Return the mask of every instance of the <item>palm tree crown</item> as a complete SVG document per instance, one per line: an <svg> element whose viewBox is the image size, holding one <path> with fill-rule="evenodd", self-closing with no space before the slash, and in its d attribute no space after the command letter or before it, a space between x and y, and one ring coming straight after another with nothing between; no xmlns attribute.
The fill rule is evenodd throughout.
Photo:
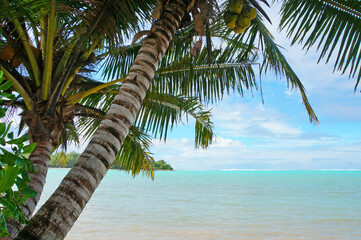
<svg viewBox="0 0 361 240"><path fill-rule="evenodd" d="M163 139L172 125L181 122L183 112L195 118L195 146L206 147L212 141L213 135L210 113L203 105L222 99L223 95L231 91L242 93L246 89L258 88L253 71L258 54L262 55L261 72L273 70L280 75L284 75L290 87L299 89L311 121L318 121L307 99L303 85L288 64L262 22L264 17L269 20L260 4L268 1L249 0L244 3L257 9L258 14L241 34L232 34L233 30L227 28L221 19L228 6L228 2L218 6L217 1L211 0L186 1L178 0L156 1L74 1L52 0L13 1L1 0L0 20L5 23L1 29L1 43L3 53L7 56L1 60L1 69L19 96L17 102L7 102L20 107L24 110L22 115L23 125L27 125L34 142L43 142L42 149L49 155L51 148L69 139L76 140L74 120L78 120L80 128L86 136L92 136L90 143L56 193L53 198L63 197L79 185L78 191L85 191L87 196L74 194L62 204L75 200L79 205L73 214L79 214L112 162L117 159L123 167L136 173L149 166L149 156L147 152L150 142L149 134ZM100 64L104 67L104 77L113 80L109 83L94 82L84 74L92 71L92 64ZM151 29L139 32L139 26L149 22L151 14L154 18ZM48 212L48 202L29 229L37 225L35 221L42 221L42 214ZM132 47L124 45L124 41L135 35ZM218 39L226 44L213 47L211 39ZM47 169L46 159L42 161L37 158L35 162ZM27 229L21 236L28 234ZM13 56L6 53L13 51Z"/></svg>

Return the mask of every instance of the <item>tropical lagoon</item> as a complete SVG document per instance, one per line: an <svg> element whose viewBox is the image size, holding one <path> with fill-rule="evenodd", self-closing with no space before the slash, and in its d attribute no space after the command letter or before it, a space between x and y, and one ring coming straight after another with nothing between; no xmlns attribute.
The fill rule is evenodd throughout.
<svg viewBox="0 0 361 240"><path fill-rule="evenodd" d="M356 0L229 0L225 1L203 0L145 0L69 1L47 0L18 1L0 0L0 184L0 240L129 239L361 239L361 147L361 0ZM144 171L151 175L153 169L165 170L167 162L178 171L156 172L155 180L137 173ZM59 159L51 159L51 154L58 152ZM49 169L60 166L72 169ZM319 169L346 169L334 171ZM69 151L73 158L65 157ZM77 158L71 151L79 153Z"/></svg>
<svg viewBox="0 0 361 240"><path fill-rule="evenodd" d="M156 172L154 182L148 177L140 175L133 179L130 175L118 170L110 170L103 180L73 228L66 237L67 240L124 239L346 239L361 239L361 207L359 203L361 198L361 171L166 171ZM67 169L51 169L40 204L46 200L67 172Z"/></svg>

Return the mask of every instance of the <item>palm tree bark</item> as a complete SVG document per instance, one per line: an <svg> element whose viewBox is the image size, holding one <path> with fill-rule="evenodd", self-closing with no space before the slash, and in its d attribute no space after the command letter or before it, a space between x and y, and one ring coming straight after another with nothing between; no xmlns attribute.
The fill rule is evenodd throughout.
<svg viewBox="0 0 361 240"><path fill-rule="evenodd" d="M46 179L51 152L51 139L43 136L39 140L38 138L36 147L32 153L30 154L29 159L32 163L35 169L35 173L31 173L29 174L31 182L27 185L38 193L34 198L30 198L25 201L25 205L21 207L24 215L26 219L30 219L41 196ZM19 222L11 218L7 223L7 227L10 234L10 239L14 238L23 227Z"/></svg>
<svg viewBox="0 0 361 240"><path fill-rule="evenodd" d="M92 139L74 166L62 181L57 189L31 220L29 224L20 232L16 239L64 239L66 235L73 225L79 216L95 190L106 173L123 143L138 112L160 61L168 47L173 35L177 30L184 15L187 6L187 2L183 0L169 0L165 6L160 19L152 27L152 32L143 43L125 81L122 85L109 110Z"/></svg>

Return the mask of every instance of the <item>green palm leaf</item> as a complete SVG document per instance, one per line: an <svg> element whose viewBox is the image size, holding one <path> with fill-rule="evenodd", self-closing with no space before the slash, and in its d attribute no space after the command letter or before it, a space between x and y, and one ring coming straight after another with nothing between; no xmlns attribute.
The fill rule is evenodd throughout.
<svg viewBox="0 0 361 240"><path fill-rule="evenodd" d="M136 120L136 125L143 129L152 133L156 137L166 140L168 131L171 131L176 124L182 124L184 119L188 121L188 117L192 117L196 120L195 127L196 127L195 134L195 145L196 147L200 146L206 148L212 142L213 134L213 124L210 119L211 115L210 111L204 110L204 106L199 103L194 99L182 96L173 96L168 94L160 93L150 92L145 99L141 110Z"/></svg>
<svg viewBox="0 0 361 240"><path fill-rule="evenodd" d="M149 148L152 146L151 137L139 128L132 126L128 135L124 141L123 145L120 151L117 155L113 163L116 167L129 172L131 170L133 177L142 171L154 179L154 173L151 164L154 160L151 153Z"/></svg>
<svg viewBox="0 0 361 240"><path fill-rule="evenodd" d="M270 70L274 71L279 77L285 77L289 87L298 89L300 91L302 99L309 116L310 121L318 124L318 120L307 98L304 87L299 79L288 63L281 51L279 46L275 43L273 37L262 22L262 17L258 15L255 19L252 20L251 25L243 34L233 34L232 30L228 29L224 26L219 26L215 27L214 34L220 38L226 40L230 48L239 48L240 43L248 47L243 47L243 49L237 52L237 60L241 61L248 58L253 55L255 58L260 54L262 63L261 64L260 73L265 73ZM223 11L225 11L225 5L223 5Z"/></svg>
<svg viewBox="0 0 361 240"><path fill-rule="evenodd" d="M334 70L341 71L342 75L348 70L350 79L356 77L355 91L361 78L361 68L360 64L361 56L361 2L357 0L301 0L299 1L283 1L282 9L281 29L287 29L288 37L292 38L292 44L297 43L302 43L305 49L309 49L315 44L320 52L319 63L324 57L326 62L330 61L331 57L335 57L334 64Z"/></svg>

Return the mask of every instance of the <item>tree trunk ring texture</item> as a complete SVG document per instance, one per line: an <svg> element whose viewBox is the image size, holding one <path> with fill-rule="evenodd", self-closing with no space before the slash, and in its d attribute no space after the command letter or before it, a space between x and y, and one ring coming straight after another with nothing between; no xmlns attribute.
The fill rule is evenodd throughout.
<svg viewBox="0 0 361 240"><path fill-rule="evenodd" d="M88 145L73 167L62 181L58 188L47 201L39 210L24 229L19 233L16 239L40 239L49 240L64 239L66 235L73 225L79 216L95 190L106 173L110 165L113 161L129 131L129 127L133 123L152 80L159 63L168 47L173 35L178 29L187 7L186 1L178 0L170 0L164 7L163 13L160 19L154 23L152 30L156 36L149 36L143 43L125 81L122 85L116 97L104 119Z"/></svg>
<svg viewBox="0 0 361 240"><path fill-rule="evenodd" d="M50 159L52 142L51 142L50 138L43 137L37 141L36 140L37 144L35 150L30 154L29 159L32 163L34 167L35 173L29 173L30 178L31 182L27 185L38 193L35 198L30 198L25 201L25 205L21 207L23 213L26 219L30 219L34 211L39 200L45 184ZM7 227L10 234L10 239L14 238L23 227L19 222L11 218L7 223Z"/></svg>

